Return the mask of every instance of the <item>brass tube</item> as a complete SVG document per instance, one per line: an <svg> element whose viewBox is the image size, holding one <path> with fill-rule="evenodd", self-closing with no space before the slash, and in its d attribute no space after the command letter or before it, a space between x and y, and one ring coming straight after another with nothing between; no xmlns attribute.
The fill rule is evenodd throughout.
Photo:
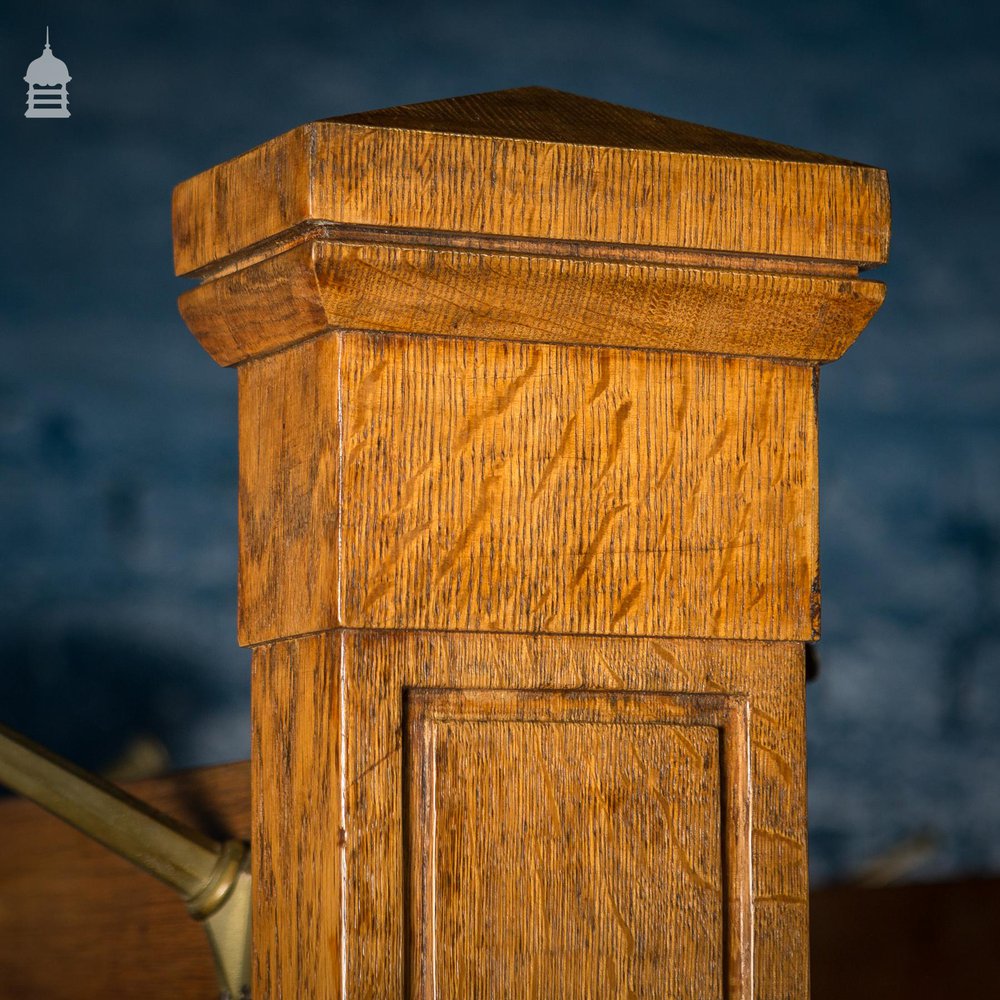
<svg viewBox="0 0 1000 1000"><path fill-rule="evenodd" d="M175 889L204 916L211 908L201 908L202 901L230 863L224 846L180 824L106 781L88 773L0 724L0 782Z"/></svg>

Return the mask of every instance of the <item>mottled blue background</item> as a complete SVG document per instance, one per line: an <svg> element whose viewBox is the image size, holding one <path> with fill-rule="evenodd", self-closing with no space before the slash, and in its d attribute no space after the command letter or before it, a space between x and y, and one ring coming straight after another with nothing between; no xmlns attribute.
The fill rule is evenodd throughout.
<svg viewBox="0 0 1000 1000"><path fill-rule="evenodd" d="M0 718L96 767L108 763L138 734L160 738L178 766L248 755L248 655L235 646L235 376L214 366L179 321L174 301L183 284L172 277L169 197L172 184L307 119L534 82L884 166L891 172L894 224L888 303L846 358L823 372L821 393L824 605L823 675L809 692L812 862L818 879L848 878L897 843L918 835L935 846L915 877L1000 869L1000 586L1000 378L994 248L1000 209L1000 69L997 7L986 4L801 2L660 4L631 2L284 3L273 8L189 2L7 4L0 25L0 182L3 204L0 272ZM24 120L24 69L41 50L46 23L71 75L71 120Z"/></svg>

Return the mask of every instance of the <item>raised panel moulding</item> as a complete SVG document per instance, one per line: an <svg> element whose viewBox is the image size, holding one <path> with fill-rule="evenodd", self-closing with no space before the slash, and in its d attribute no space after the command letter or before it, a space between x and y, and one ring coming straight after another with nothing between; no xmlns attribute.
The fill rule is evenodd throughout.
<svg viewBox="0 0 1000 1000"><path fill-rule="evenodd" d="M406 691L408 923L408 997L453 1000L471 996L598 996L616 992L690 1000L750 1000L752 939L747 701L719 695L416 689Z"/></svg>

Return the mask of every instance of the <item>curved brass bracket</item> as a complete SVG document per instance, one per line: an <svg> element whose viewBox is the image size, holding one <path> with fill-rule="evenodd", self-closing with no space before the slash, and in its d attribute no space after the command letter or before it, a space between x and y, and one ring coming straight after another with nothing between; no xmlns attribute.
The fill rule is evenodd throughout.
<svg viewBox="0 0 1000 1000"><path fill-rule="evenodd" d="M232 1000L249 997L251 884L249 847L241 841L216 842L174 820L98 776L89 773L0 724L0 782L175 889L184 900L192 916L203 923L212 948L223 997Z"/></svg>

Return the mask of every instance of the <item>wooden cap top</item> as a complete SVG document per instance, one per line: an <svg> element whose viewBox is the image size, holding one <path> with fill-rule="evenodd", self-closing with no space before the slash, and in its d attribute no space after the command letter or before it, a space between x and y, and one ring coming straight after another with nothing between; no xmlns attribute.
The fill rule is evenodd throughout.
<svg viewBox="0 0 1000 1000"><path fill-rule="evenodd" d="M885 262L889 246L889 199L886 175L880 169L544 88L522 88L344 116L304 125L176 186L173 204L175 267L180 276L231 265L233 256L260 252L270 240L287 240L315 227L394 231L433 238L501 238L545 242L544 253L573 255L579 243L636 248L637 253L653 248L840 262L865 267Z"/></svg>

